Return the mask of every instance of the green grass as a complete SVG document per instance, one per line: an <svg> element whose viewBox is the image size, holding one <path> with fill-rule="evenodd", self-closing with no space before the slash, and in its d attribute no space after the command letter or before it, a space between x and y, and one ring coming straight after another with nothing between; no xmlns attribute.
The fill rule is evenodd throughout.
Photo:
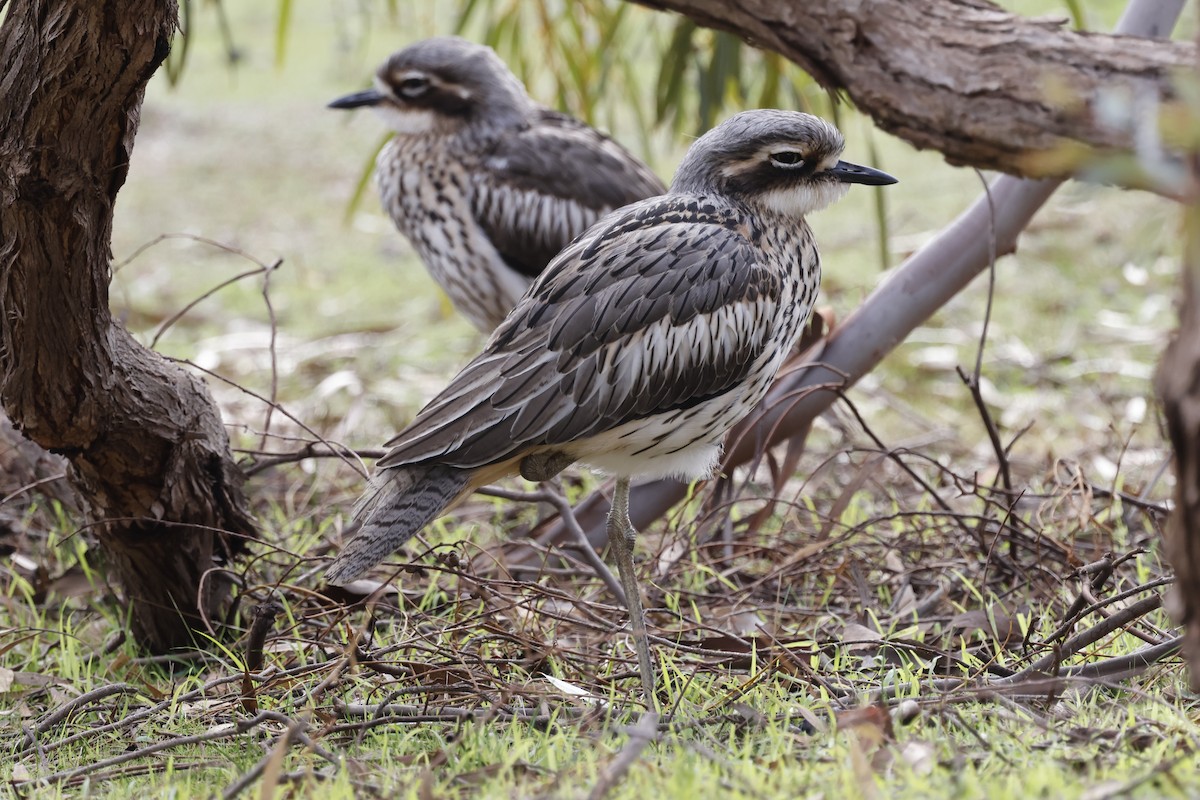
<svg viewBox="0 0 1200 800"><path fill-rule="evenodd" d="M668 700L679 703L671 720L615 785L610 797L1185 797L1200 794L1196 750L1200 710L1175 657L1129 680L998 699L968 687L932 689L931 680L1021 669L1052 650L1048 638L1083 585L1071 571L1110 552L1132 555L1096 593L1100 601L1164 575L1157 538L1170 479L1153 480L1165 456L1148 377L1172 326L1178 245L1176 208L1157 197L1075 184L1059 193L997 270L997 294L984 364L986 395L1006 442L1031 423L1010 454L1024 497L1009 518L986 489L995 460L956 366L974 364L987 281L978 281L912 336L849 396L870 427L951 506L952 516L874 447L843 407L816 423L796 479L786 482L771 516L758 520L769 476L739 499L729 515L731 557L707 537L721 520L699 496L642 538L639 557ZM249 487L265 530L253 560L239 563L241 611L272 598L282 606L254 682L258 708L281 715L246 731L139 757L92 775L88 784L20 785L21 797L217 797L276 747L289 719L304 723L311 742L339 758L338 769L303 745L279 748L288 797L583 797L618 761L638 714L631 646L603 584L578 563L515 576L509 570L537 513L521 505L479 498L411 543L395 563L414 563L371 608L323 599L318 572L362 483L352 468L331 459L257 473ZM450 25L400 3L397 14L364 18L348 4L294 8L285 66L275 68L275 4L233 3L229 10L240 62L229 70L210 5L196 3L195 34L181 85L156 77L148 96L127 185L120 194L113 249L118 263L164 232L200 237L166 239L116 270L112 306L145 343L174 313L232 275L280 260L265 305L260 274L202 301L161 337L159 348L280 401L295 418L331 439L367 448L381 443L479 347L480 338L446 306L370 194L347 223L344 209L381 130L372 117L324 110L327 100L361 86L386 52ZM77 523L45 505L32 508L20 551L47 572L10 571L0 591L0 750L0 781L34 779L253 718L239 697L245 636L209 643L206 660L165 665L112 638L126 616ZM865 162L873 139L881 166L902 180L886 190L892 264L946 224L980 191L978 177L876 131L842 108L848 158ZM843 318L882 280L871 194L860 190L814 220L826 267L823 299ZM1173 630L1161 608L1071 656L1065 668L1127 654ZM258 449L267 415L261 400L210 378L237 444ZM915 717L891 731L847 715L883 687L900 687L917 701ZM81 694L123 682L131 686L43 729L34 748L17 753L26 733ZM617 128L622 141L648 144L654 168L669 176L687 141ZM415 705L429 720L402 715L369 730L344 704ZM309 434L276 411L266 447L291 450ZM1104 1L1082 9L1088 25L1108 28L1121 4ZM600 708L565 696L544 674L583 688L605 702ZM369 665L347 658L346 642L366 630ZM598 486L587 474L563 487L576 500ZM1103 494L1107 488L1144 495L1148 509ZM1065 5L1028 1L1010 6L1065 15ZM1079 620L1074 632L1096 625L1120 603ZM1010 617L1029 642L998 635ZM278 374L271 376L271 312ZM275 785L262 777L247 792Z"/></svg>
<svg viewBox="0 0 1200 800"><path fill-rule="evenodd" d="M916 623L882 627L884 642L907 643L894 651L826 638L819 623L813 639L793 643L794 660L752 651L734 667L656 647L675 714L613 789L612 797L768 796L845 797L1187 797L1200 790L1196 769L1197 703L1182 690L1180 670L1167 664L1119 685L1074 685L1054 696L1035 691L1013 700L978 695L970 689L918 690L935 672L911 647L924 641L936 648L941 637L937 624ZM346 666L337 656L337 636L313 636L327 616L284 585L276 595L287 605L267 656L268 669L256 678L258 708L303 724L315 745L337 756L339 770L303 747L282 751L279 768L296 791L327 797L444 797L584 796L619 760L637 716L625 689L602 685L613 677L609 663L594 659L590 675L571 666L571 646L555 640L554 631L574 636L571 626L538 619L529 635L561 648L543 668L591 689L603 705L574 704L512 659L490 668L477 659L499 658L512 637L489 652L471 642L504 619L450 581L447 594L421 593L439 578L412 593L414 603L404 614L377 607L376 649L394 669L423 659L388 643L409 640L429 649L424 664L471 677L474 688L435 678L395 679L366 667ZM90 771L90 778L40 789L25 783L21 797L211 796L251 769L277 742L286 725L273 719L235 736L228 727L253 716L239 701L240 658L232 652L190 669L148 663L126 644L101 657L96 634L73 627L72 618L92 616L108 602L52 604L57 622L21 597L19 582L11 582L8 609L31 637L9 651L6 663L21 676L5 693L0 711L15 722L0 739L10 751L45 714L38 711L99 687L126 683L129 691L91 704L37 734L43 752L28 750L8 761L0 778L22 780L121 757L124 753L182 737L219 737ZM408 714L371 728L344 704L410 703ZM897 721L854 711L882 686L895 686L898 698L916 698L894 706ZM995 648L994 665L1021 659L982 631L962 646ZM491 587L538 606L536 584L511 589L496 581ZM1141 645L1130 637L1116 639L1095 654L1111 656ZM855 690L837 702L812 676ZM137 723L110 732L92 732L149 710ZM508 721L502 712L529 709L537 720ZM126 778L112 772L131 765L147 770ZM356 610L348 621L359 626L363 612ZM456 720L472 708L482 717ZM586 579L575 591L589 596ZM50 679L39 686L29 675Z"/></svg>
<svg viewBox="0 0 1200 800"><path fill-rule="evenodd" d="M1060 489L1018 516L1045 526L1041 541L1007 528L1004 550L1020 574L1003 575L1002 561L974 556L954 524L897 481L894 470L856 493L836 520L822 516L848 481L844 471L810 480L804 499L758 528L743 527L756 501L741 502L731 562L713 545L679 548L696 537L692 523L644 536L648 602L670 720L614 785L611 797L712 795L830 797L1189 797L1200 791L1195 765L1200 709L1175 658L1129 679L1026 687L1009 700L972 683L948 685L946 678L977 680L1018 671L1049 652L1050 638L1079 587L1056 544L1081 562L1144 545L1092 594L1102 600L1131 589L1136 600L1154 593L1143 585L1164 571L1141 517L1121 502ZM241 698L246 639L220 641L199 662L147 660L127 642L105 647L123 612L102 584L69 597L19 579L7 581L1 602L14 635L4 646L4 665L16 678L0 696L0 747L14 754L0 778L25 781L92 764L88 784L21 785L22 796L211 796L229 787L278 748L280 772L297 793L325 796L582 797L619 763L639 714L631 642L598 578L581 568L514 582L504 567L519 544L501 533L514 526L509 505L485 498L409 546L391 593L347 609L316 594L290 554L328 548L313 523L276 508L266 514L262 559L242 568L244 608L271 599L282 606L253 682L256 710ZM1161 608L1066 658L1065 667L1126 655L1171 626ZM57 572L84 557L75 536L42 556ZM84 693L120 684L127 691L94 700L49 724L50 715ZM306 747L278 745L289 723L296 723L338 766ZM856 712L886 688L897 720L889 726L885 712ZM960 498L959 511L968 518L986 511L986 492ZM825 522L834 535L821 548L794 562ZM918 614L904 608L940 587L945 597ZM580 688L594 699L573 701L544 675ZM260 711L276 715L242 732L229 728ZM212 740L173 747L173 739L206 735ZM25 746L26 733L40 725L37 750ZM345 643L362 635L360 654L351 658ZM1082 617L1074 633L1101 622ZM159 754L135 754L150 746L168 746ZM918 516L893 517L901 506Z"/></svg>

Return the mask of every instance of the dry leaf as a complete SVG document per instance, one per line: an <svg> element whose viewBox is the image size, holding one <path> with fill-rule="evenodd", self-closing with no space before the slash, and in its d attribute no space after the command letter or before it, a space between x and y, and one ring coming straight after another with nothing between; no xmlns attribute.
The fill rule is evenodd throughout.
<svg viewBox="0 0 1200 800"><path fill-rule="evenodd" d="M582 700L591 704L601 706L606 705L606 701L587 690L581 687L548 674L542 675L548 682L565 695Z"/></svg>

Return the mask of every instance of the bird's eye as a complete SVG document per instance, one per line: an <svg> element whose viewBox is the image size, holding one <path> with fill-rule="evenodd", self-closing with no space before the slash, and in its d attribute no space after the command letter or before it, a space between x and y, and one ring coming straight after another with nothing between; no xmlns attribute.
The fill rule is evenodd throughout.
<svg viewBox="0 0 1200 800"><path fill-rule="evenodd" d="M770 154L769 158L773 165L787 169L792 169L800 167L805 164L803 154L797 151L788 150L775 152Z"/></svg>
<svg viewBox="0 0 1200 800"><path fill-rule="evenodd" d="M428 90L430 85L427 78L412 76L404 79L399 82L396 87L401 94L407 97L417 97L424 94Z"/></svg>

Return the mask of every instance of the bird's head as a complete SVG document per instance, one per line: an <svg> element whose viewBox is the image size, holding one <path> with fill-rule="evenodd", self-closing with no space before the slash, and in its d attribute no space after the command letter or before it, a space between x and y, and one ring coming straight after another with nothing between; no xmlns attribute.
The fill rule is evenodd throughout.
<svg viewBox="0 0 1200 800"><path fill-rule="evenodd" d="M896 179L886 173L839 160L845 141L836 128L822 119L806 113L781 110L762 109L742 112L712 129L693 143L677 171L670 191L688 193L717 193L790 217L800 217L823 208L841 198L852 184L883 185L897 183Z"/></svg>
<svg viewBox="0 0 1200 800"><path fill-rule="evenodd" d="M377 70L373 88L339 98L328 104L330 108L345 109L369 107L378 113L392 129L401 134L436 132L450 133L469 125L484 123L501 127L521 123L533 105L520 82L491 48L454 37L438 37L421 41L393 54Z"/></svg>

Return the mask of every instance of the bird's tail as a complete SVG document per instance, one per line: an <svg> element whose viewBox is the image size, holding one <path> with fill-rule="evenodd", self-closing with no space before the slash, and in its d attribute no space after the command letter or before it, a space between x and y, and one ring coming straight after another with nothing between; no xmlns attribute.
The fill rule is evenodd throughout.
<svg viewBox="0 0 1200 800"><path fill-rule="evenodd" d="M326 572L328 582L337 586L348 583L401 547L408 539L441 514L467 491L474 471L435 464L431 465L412 465L380 469L372 475L366 491L355 507L351 530L357 527L357 532Z"/></svg>

